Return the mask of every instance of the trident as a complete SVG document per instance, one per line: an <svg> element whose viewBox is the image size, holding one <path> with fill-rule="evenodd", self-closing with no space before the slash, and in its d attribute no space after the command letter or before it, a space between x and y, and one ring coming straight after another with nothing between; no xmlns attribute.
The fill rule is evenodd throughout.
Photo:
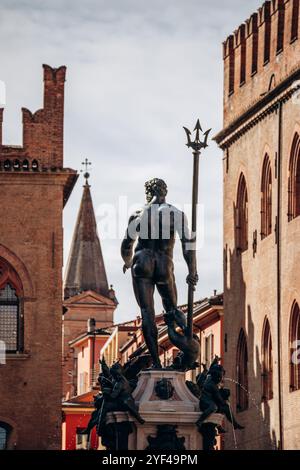
<svg viewBox="0 0 300 470"><path fill-rule="evenodd" d="M192 204L192 237L191 241L193 244L193 248L191 251L191 260L192 266L196 266L196 247L197 225L197 216L198 194L199 161L199 157L202 149L207 147L208 136L211 130L210 129L204 133L201 127L199 119L198 118L194 131L196 134L194 142L192 142L191 137L192 134L190 130L185 127L183 127L186 133L188 142L186 144L188 148L192 148L193 152L193 181ZM188 292L188 303L187 326L187 337L191 339L193 336L193 312L194 296L195 286L189 283ZM200 139L200 130L205 137L203 143Z"/></svg>

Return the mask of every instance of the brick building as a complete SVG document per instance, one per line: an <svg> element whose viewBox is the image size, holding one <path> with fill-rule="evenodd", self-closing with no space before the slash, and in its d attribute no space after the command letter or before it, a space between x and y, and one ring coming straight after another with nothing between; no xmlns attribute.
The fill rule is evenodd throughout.
<svg viewBox="0 0 300 470"><path fill-rule="evenodd" d="M65 67L54 69L44 64L44 107L33 114L23 107L23 146L4 146L2 139L2 125L3 109L0 109L0 180L1 220L6 222L0 224L0 339L6 348L6 364L0 364L0 448L33 449L59 449L61 444L61 335L63 242L62 213L77 178L76 172L63 167L63 140Z"/></svg>
<svg viewBox="0 0 300 470"><path fill-rule="evenodd" d="M299 87L300 71L299 0L274 0L266 2L224 42L224 127L215 139L224 152L224 363L228 378L239 383L231 382L234 410L238 412L237 418L247 428L236 435L238 449L300 449L300 367L292 358L295 340L300 339L300 279L299 274L300 252L300 113ZM226 448L235 448L233 437L226 434Z"/></svg>

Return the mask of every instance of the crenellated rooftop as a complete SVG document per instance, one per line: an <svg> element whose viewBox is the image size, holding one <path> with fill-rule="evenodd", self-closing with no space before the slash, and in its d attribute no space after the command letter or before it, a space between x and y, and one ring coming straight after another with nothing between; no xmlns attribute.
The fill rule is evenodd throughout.
<svg viewBox="0 0 300 470"><path fill-rule="evenodd" d="M44 85L44 99L43 108L38 110L34 113L26 108L22 108L23 136L23 142L22 146L3 145L3 137L2 128L4 109L0 107L0 170L11 171L15 170L20 171L37 171L42 168L52 168L61 169L63 166L63 133L64 111L64 87L66 71L66 67L53 68L47 65L43 65Z"/></svg>
<svg viewBox="0 0 300 470"><path fill-rule="evenodd" d="M300 15L299 0L273 0L267 1L232 33L223 43L224 75L224 128L236 120L263 97L300 69L300 50L299 31Z"/></svg>

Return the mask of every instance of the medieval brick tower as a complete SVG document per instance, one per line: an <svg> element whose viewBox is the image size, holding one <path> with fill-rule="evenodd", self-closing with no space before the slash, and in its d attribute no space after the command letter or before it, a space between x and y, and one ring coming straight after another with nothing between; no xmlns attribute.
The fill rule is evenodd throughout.
<svg viewBox="0 0 300 470"><path fill-rule="evenodd" d="M68 344L81 334L86 332L88 319L94 319L98 328L113 326L114 311L117 305L117 301L113 289L109 288L97 227L90 188L88 181L89 174L85 174L86 182L83 188L83 193L75 228L66 271L64 286L63 348L63 398L69 398L77 394L76 386L77 378L76 356L74 354L74 349ZM91 372L91 380L96 379Z"/></svg>
<svg viewBox="0 0 300 470"><path fill-rule="evenodd" d="M300 71L299 0L268 0L224 42L224 129L215 137L224 153L224 360L228 383L231 387L233 407L246 430L237 432L237 447L242 450L267 448L300 449L300 368L295 355L295 341L300 339L300 272L300 101L299 97ZM225 439L226 448L234 448L233 439L229 432Z"/></svg>
<svg viewBox="0 0 300 470"><path fill-rule="evenodd" d="M2 141L2 123L3 109L0 109L0 188L1 210L0 239L0 339L6 350L6 364L0 364L0 448L33 449L61 449L61 340L63 239L62 213L77 177L75 171L63 168L63 136L65 67L54 69L44 64L44 108L33 113L23 108L23 146L5 146Z"/></svg>

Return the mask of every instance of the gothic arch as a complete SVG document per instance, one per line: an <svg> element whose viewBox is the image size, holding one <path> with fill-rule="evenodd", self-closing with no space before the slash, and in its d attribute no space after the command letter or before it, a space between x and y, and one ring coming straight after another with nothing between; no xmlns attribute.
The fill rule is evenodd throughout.
<svg viewBox="0 0 300 470"><path fill-rule="evenodd" d="M27 269L25 265L21 259L10 250L6 247L0 243L0 259L2 258L6 262L12 267L17 274L20 279L22 285L23 291L24 300L35 297L35 290L31 279Z"/></svg>
<svg viewBox="0 0 300 470"><path fill-rule="evenodd" d="M290 221L299 216L300 214L300 134L296 131L294 135L290 153L288 180L288 220Z"/></svg>
<svg viewBox="0 0 300 470"><path fill-rule="evenodd" d="M237 192L236 201L235 227L236 237L236 247L238 252L245 252L248 248L248 194L246 180L243 172L240 175Z"/></svg>
<svg viewBox="0 0 300 470"><path fill-rule="evenodd" d="M300 370L299 353L297 356L296 352L300 349L295 343L300 342L300 310L299 305L295 300L291 309L290 319L289 334L289 346L290 368L290 391L292 392L300 389Z"/></svg>
<svg viewBox="0 0 300 470"><path fill-rule="evenodd" d="M269 400L273 398L273 353L272 340L271 329L269 321L267 317L265 317L262 334L262 345L261 349L262 357L262 400L265 401Z"/></svg>
<svg viewBox="0 0 300 470"><path fill-rule="evenodd" d="M236 365L236 379L237 383L236 388L236 407L238 412L244 411L248 409L249 404L248 395L248 354L247 341L244 329L241 328L238 340L237 348Z"/></svg>
<svg viewBox="0 0 300 470"><path fill-rule="evenodd" d="M264 239L272 233L272 174L271 163L269 155L266 153L264 158L262 170L261 185L261 239Z"/></svg>
<svg viewBox="0 0 300 470"><path fill-rule="evenodd" d="M17 446L18 438L17 425L14 421L9 418L0 415L0 423L6 423L11 429L11 431L9 435L7 446L7 450L14 450Z"/></svg>

